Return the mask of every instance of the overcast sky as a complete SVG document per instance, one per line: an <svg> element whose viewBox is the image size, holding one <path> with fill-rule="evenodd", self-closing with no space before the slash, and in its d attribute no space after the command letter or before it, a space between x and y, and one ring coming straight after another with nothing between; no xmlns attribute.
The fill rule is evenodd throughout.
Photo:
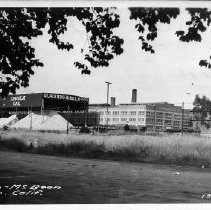
<svg viewBox="0 0 211 210"><path fill-rule="evenodd" d="M36 50L36 56L44 63L44 67L35 69L35 75L31 77L29 88L19 90L18 93L47 92L63 93L89 97L91 103L106 103L106 86L105 81L113 82L110 88L110 96L117 97L117 103L131 102L131 90L134 88L138 90L138 102L154 102L165 101L179 105L184 101L186 108L191 107L195 94L205 95L211 99L211 70L199 67L198 62L202 59L207 59L211 54L211 41L210 37L211 33L210 29L202 35L203 39L202 43L181 43L175 35L177 29L181 30L185 28L185 22L190 16L181 8L181 14L176 20L172 20L171 24L158 24L158 38L152 43L155 50L155 54L151 54L141 50L141 44L137 38L139 35L134 28L134 22L129 19L129 9L120 7L118 11L121 17L121 25L115 32L124 39L124 52L122 55L115 57L107 68L102 68L92 69L91 75L81 75L80 71L74 67L73 62L77 60L81 61L80 50L81 47L88 47L84 29L74 18L70 20L71 25L70 30L64 35L63 39L68 40L75 45L75 49L69 52L58 50L55 46L48 42L48 36L45 31L44 36L34 39L32 43Z"/></svg>

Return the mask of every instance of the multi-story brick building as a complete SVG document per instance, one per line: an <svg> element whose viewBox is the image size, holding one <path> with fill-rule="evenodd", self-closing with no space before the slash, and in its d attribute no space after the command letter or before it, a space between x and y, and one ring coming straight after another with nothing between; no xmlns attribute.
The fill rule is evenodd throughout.
<svg viewBox="0 0 211 210"><path fill-rule="evenodd" d="M190 120L190 110L183 110L181 106L175 106L174 104L170 104L166 102L146 103L142 103L130 102L132 103L116 105L112 102L108 109L108 113L107 112L107 104L95 104L89 105L89 111L94 111L99 113L99 124L106 125L108 119L108 125L123 125L127 124L141 127L145 127L149 130L154 131L152 130L161 131L167 129L182 129L182 121L183 123L183 128L187 128Z"/></svg>

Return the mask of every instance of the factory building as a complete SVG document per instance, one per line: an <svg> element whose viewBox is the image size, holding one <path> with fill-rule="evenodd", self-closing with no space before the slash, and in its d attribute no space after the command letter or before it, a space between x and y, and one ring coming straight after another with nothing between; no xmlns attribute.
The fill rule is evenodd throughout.
<svg viewBox="0 0 211 210"><path fill-rule="evenodd" d="M11 112L14 111L16 112L32 110L32 111L36 111L44 109L49 110L56 110L60 111L69 110L74 112L86 110L88 109L89 98L86 98L73 95L62 94L50 93L33 93L31 94L24 94L10 95L6 97L2 98L0 98L0 105L2 110Z"/></svg>
<svg viewBox="0 0 211 210"><path fill-rule="evenodd" d="M111 103L108 108L108 114L107 111L107 104L93 104L89 105L89 111L98 112L99 114L99 125L114 125L118 126L119 125L123 125L127 124L132 126L145 127L149 131L160 131L168 129L178 129L178 130L182 128L182 121L184 130L189 126L190 116L190 110L185 110L180 106L176 106L172 104L166 102L144 103L136 103L137 97L137 91L135 88L132 92L132 98L131 103L128 103L116 105L115 102L115 98L111 97Z"/></svg>
<svg viewBox="0 0 211 210"><path fill-rule="evenodd" d="M73 125L76 126L82 126L85 124L90 125L96 125L97 119L96 113L88 113L89 98L82 97L78 96L65 94L49 93L43 93L22 94L10 95L0 99L0 118L7 117L12 115L16 115L20 118L27 116L30 112L34 112L43 115L50 111L56 111Z"/></svg>

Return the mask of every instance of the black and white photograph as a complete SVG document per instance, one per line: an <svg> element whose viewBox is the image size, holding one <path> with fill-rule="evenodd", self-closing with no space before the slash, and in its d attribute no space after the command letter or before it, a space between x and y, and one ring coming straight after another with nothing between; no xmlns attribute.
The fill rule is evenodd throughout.
<svg viewBox="0 0 211 210"><path fill-rule="evenodd" d="M11 205L39 204L43 209L45 204L167 204L211 204L211 198L211 2L207 1L64 1L0 1L0 208Z"/></svg>

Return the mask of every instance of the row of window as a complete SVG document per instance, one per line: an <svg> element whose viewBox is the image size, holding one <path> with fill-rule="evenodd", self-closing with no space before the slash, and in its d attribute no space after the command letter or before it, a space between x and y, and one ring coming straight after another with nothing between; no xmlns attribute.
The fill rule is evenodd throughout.
<svg viewBox="0 0 211 210"><path fill-rule="evenodd" d="M112 113L114 116L123 115L137 115L137 112L139 116L140 115L144 116L145 115L145 111L120 111L122 112L118 111L113 111ZM105 115L103 114L107 115L107 112L105 112L101 111L100 114L101 115ZM109 110L108 115L111 115L111 110L110 112Z"/></svg>
<svg viewBox="0 0 211 210"><path fill-rule="evenodd" d="M166 120L160 119L156 119L156 124L163 124L164 121L164 124L170 124L168 125L172 124L172 120ZM154 119L152 118L147 118L146 121L148 123L154 123ZM180 124L180 121L173 121L173 124L178 125Z"/></svg>
<svg viewBox="0 0 211 210"><path fill-rule="evenodd" d="M137 114L141 116L144 116L145 115L145 111L112 111L114 112L109 111L108 114L110 116L112 112L113 116L125 115L123 116L127 115L136 116ZM175 119L181 120L182 117L181 114L174 114L174 115L170 113L156 112L156 118L162 118L164 117L168 119L172 119L174 116L174 120ZM146 114L147 117L154 117L154 112L152 111L147 111ZM107 115L107 112L100 111L100 115ZM188 119L189 117L188 115L184 115L184 119Z"/></svg>
<svg viewBox="0 0 211 210"><path fill-rule="evenodd" d="M172 119L174 116L174 119L179 119L180 120L181 119L181 115L179 114L166 113L160 112L156 112L156 118L161 118L166 117L164 118ZM153 112L151 111L147 111L146 114L146 116L154 117L154 110Z"/></svg>
<svg viewBox="0 0 211 210"><path fill-rule="evenodd" d="M139 121L140 122L144 122L144 118L137 118L139 119L133 118L108 118L108 121L112 121L111 120L114 122L120 122L118 121L124 122L128 122L126 121L132 122ZM106 123L107 118L100 118L101 123L102 122L105 121Z"/></svg>
<svg viewBox="0 0 211 210"><path fill-rule="evenodd" d="M145 119L143 118L108 118L108 121L118 122L122 121L120 122L144 122ZM156 124L159 125L164 125L162 124L168 125L172 125L172 120L166 120L160 119L156 119ZM146 121L147 124L152 124L154 123L154 119L152 118L147 118ZM179 121L173 121L173 126L180 126L181 124L181 122ZM102 122L106 122L107 118L100 118L101 123ZM188 122L184 122L184 124L186 123Z"/></svg>
<svg viewBox="0 0 211 210"><path fill-rule="evenodd" d="M156 124L161 125L163 125L163 123L166 125L171 125L172 124L172 120L168 120L156 119ZM147 124L153 124L154 123L154 119L152 118L147 118L146 121ZM177 127L181 125L181 121L173 121L173 126L177 126ZM184 122L184 125L188 124L188 122Z"/></svg>

